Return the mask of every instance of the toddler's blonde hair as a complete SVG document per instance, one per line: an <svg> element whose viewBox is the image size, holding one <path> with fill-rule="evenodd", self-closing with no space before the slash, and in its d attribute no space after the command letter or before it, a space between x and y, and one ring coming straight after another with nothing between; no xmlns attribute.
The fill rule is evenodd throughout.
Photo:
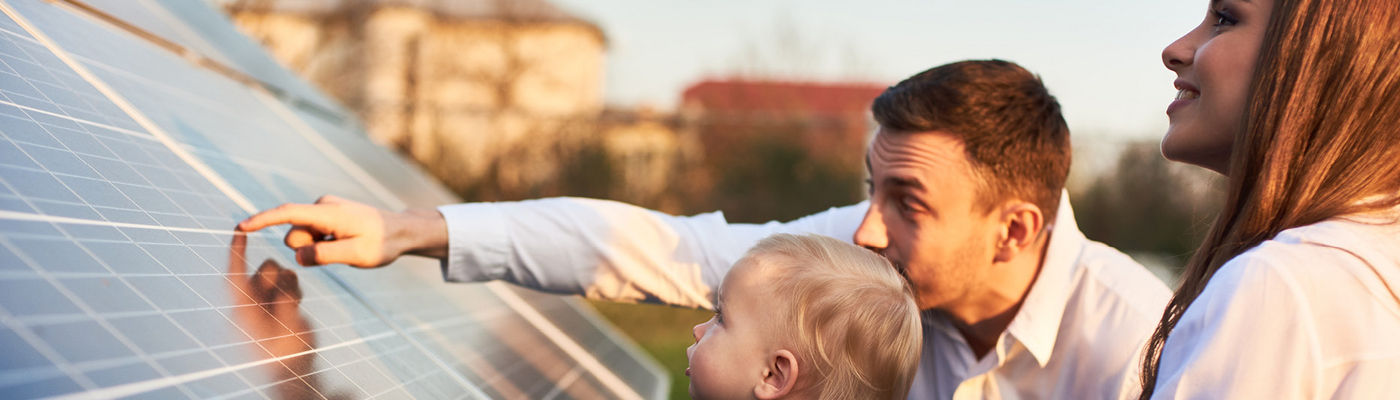
<svg viewBox="0 0 1400 400"><path fill-rule="evenodd" d="M798 358L799 378L796 391L814 394L817 399L905 399L918 365L922 343L919 311L908 283L885 258L863 248L824 236L775 234L758 242L744 257L774 270L771 296L778 310L777 332L790 332L786 343Z"/></svg>

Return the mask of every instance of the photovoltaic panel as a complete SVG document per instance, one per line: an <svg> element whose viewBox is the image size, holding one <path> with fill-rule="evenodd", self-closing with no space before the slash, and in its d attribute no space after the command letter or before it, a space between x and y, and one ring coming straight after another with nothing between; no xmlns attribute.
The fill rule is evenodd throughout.
<svg viewBox="0 0 1400 400"><path fill-rule="evenodd" d="M109 130L100 123L72 117L83 105L52 99L55 108L0 103L0 113L10 119L0 127L6 157L0 171L7 208L0 241L5 247L1 297L5 315L3 392L8 396L38 396L148 382L153 394L202 397L245 394L316 395L316 390L359 397L386 394L430 395L451 385L429 386L451 376L444 371L431 372L435 364L323 273L302 273L299 285L258 285L258 278L276 275L287 262L266 236L244 238L250 243L233 252L233 236L225 229L208 229L201 225L229 227L245 214L144 132ZM60 65L42 56L32 39L6 28L5 40L16 46L3 53L5 65L41 79L22 79L45 100L58 98L51 93L67 89L81 95L89 90ZM364 388L345 377L342 369L396 384ZM305 348L344 349L333 362L318 358L322 351L294 357ZM246 275L247 266L240 254L262 261L264 274ZM298 319L275 313L290 303L307 311ZM26 86L15 82L2 90L7 100L23 94ZM387 378L403 371L424 372L419 380ZM185 211L171 199L187 199L180 203L200 212ZM466 393L468 388L458 383L455 392ZM297 290L294 297L281 289Z"/></svg>
<svg viewBox="0 0 1400 400"><path fill-rule="evenodd" d="M53 42L42 43L11 18L0 18L0 59L7 69L0 74L0 250L0 346L8 357L0 363L0 393L22 397L75 393L102 396L136 394L199 397L546 397L579 398L660 396L667 383L653 365L572 301L498 285L444 285L433 261L405 260L378 271L296 267L274 232L237 236L229 229L251 211L329 193L385 207L430 206L456 199L396 156L370 143L355 125L233 79L111 25L77 7L36 1L4 2L5 13L25 19ZM132 2L150 12L157 2ZM139 19L141 13L107 12Z"/></svg>
<svg viewBox="0 0 1400 400"><path fill-rule="evenodd" d="M344 170L335 167L335 161L318 156L315 145L299 138L295 125L279 119L274 110L269 108L268 98L239 85L216 80L210 71L191 67L161 50L122 36L98 36L98 26L61 10L41 4L18 4L20 11L39 23L69 28L52 36L60 46L69 49L86 65L130 100L165 131L175 136L261 209L288 201L310 202L314 193L333 193L356 200L393 208L392 199L367 193L366 188L356 185L333 187L326 184L353 182ZM362 279L370 285L383 281L378 272L345 275L350 279ZM440 300L389 308L417 311L425 306L446 303ZM128 71L158 71L159 81L144 78ZM570 331L593 328L588 325L570 326ZM614 355L618 348L596 349ZM643 374L637 376L649 380L655 376ZM137 54L133 57L120 57L116 54ZM285 159L293 159L284 165L276 164ZM559 300L545 297L536 301Z"/></svg>
<svg viewBox="0 0 1400 400"><path fill-rule="evenodd" d="M283 108L271 96L223 77L211 70L192 65L175 54L129 35L115 34L99 23L46 3L36 2L13 2L16 10L39 26L62 26L66 28L47 34L61 47L133 105L163 131L210 167L257 207L266 209L286 201L310 202L320 194L334 194L354 200L384 206L395 198L390 194L376 196L323 154L294 124L303 123L286 117L276 108Z"/></svg>
<svg viewBox="0 0 1400 400"><path fill-rule="evenodd" d="M254 78L294 99L335 115L347 115L348 111L278 64L257 44L238 32L234 26L226 22L226 17L203 1L175 0L89 0L75 3L116 17L122 21L139 27L150 34L183 47L187 51Z"/></svg>
<svg viewBox="0 0 1400 400"><path fill-rule="evenodd" d="M240 33L236 29L221 13L202 1L170 0L142 0L156 4L181 21L201 40L212 45L224 57L231 61L234 68L271 85L302 101L306 101L328 110L346 112L325 95L311 86L308 82L297 77L274 60L263 48Z"/></svg>
<svg viewBox="0 0 1400 400"><path fill-rule="evenodd" d="M425 207L454 202L458 199L443 187L432 181L424 171L395 153L387 152L381 147L365 139L364 133L343 125L324 119L321 114L309 112L302 108L295 108L296 113L310 128L323 137L338 151L353 160L365 170L367 174L412 207Z"/></svg>

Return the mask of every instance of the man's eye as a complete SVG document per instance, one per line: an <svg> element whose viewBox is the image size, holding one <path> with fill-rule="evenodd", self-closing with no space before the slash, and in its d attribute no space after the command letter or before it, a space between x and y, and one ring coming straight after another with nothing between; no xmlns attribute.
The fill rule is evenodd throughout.
<svg viewBox="0 0 1400 400"><path fill-rule="evenodd" d="M917 211L917 207L913 203L913 202L907 199L901 199L898 204L901 212L908 213L912 213Z"/></svg>

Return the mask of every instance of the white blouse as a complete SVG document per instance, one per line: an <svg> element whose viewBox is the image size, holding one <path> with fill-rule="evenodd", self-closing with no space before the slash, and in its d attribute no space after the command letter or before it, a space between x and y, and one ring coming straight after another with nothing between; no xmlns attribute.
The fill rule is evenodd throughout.
<svg viewBox="0 0 1400 400"><path fill-rule="evenodd" d="M1338 219L1288 230L1227 262L1208 283L1203 292L1187 309L1162 349L1158 381L1152 398L1230 398L1275 399L1329 398L1400 399L1400 224L1393 213L1386 218Z"/></svg>

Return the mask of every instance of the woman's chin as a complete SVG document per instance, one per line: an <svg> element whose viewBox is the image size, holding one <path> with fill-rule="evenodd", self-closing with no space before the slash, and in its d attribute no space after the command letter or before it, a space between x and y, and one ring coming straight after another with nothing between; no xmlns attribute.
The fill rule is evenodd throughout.
<svg viewBox="0 0 1400 400"><path fill-rule="evenodd" d="M1207 144L1196 141L1189 141L1174 135L1170 129L1162 141L1160 148L1162 154L1167 160L1192 165L1208 169L1226 176L1228 169L1231 143L1222 144L1218 143Z"/></svg>

